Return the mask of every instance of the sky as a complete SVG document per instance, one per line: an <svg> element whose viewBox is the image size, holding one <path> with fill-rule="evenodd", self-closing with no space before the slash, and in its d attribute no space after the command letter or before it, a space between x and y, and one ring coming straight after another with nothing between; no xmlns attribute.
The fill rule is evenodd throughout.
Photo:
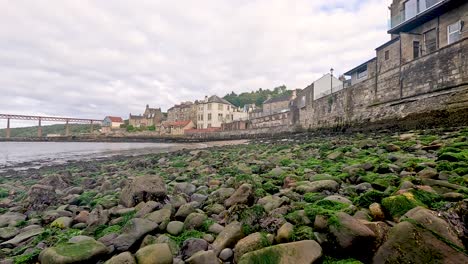
<svg viewBox="0 0 468 264"><path fill-rule="evenodd" d="M375 48L391 38L386 32L390 0L180 0L176 1L164 0L91 0L0 0L0 113L61 116L102 119L108 115L127 117L129 113L140 114L148 103L151 107L161 107L163 111L182 101L202 99L207 95L223 96L232 91L239 93L285 85L290 89L305 87L334 68L336 76L375 56ZM5 126L6 121L0 119L0 128Z"/></svg>

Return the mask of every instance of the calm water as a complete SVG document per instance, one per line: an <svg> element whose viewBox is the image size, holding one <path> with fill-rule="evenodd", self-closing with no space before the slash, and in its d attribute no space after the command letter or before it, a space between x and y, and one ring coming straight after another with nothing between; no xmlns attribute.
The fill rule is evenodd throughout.
<svg viewBox="0 0 468 264"><path fill-rule="evenodd" d="M199 148L205 146L201 144L157 143L105 143L83 142L0 142L0 170L4 170L8 168L23 169L45 165L65 163L67 161L93 159L113 156L114 155L134 155L172 151L185 148Z"/></svg>

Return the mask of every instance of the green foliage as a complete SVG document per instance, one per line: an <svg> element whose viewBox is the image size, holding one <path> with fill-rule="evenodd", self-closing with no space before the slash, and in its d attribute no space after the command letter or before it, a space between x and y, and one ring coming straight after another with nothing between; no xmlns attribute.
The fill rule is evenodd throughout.
<svg viewBox="0 0 468 264"><path fill-rule="evenodd" d="M332 216L337 212L341 211L349 207L349 205L347 204L329 200L320 200L312 204L308 204L304 209L306 214L311 220L312 221L314 221L316 216L319 215L325 216L330 218Z"/></svg>
<svg viewBox="0 0 468 264"><path fill-rule="evenodd" d="M129 125L126 127L126 131L128 132L132 132L136 131L136 129L133 125Z"/></svg>
<svg viewBox="0 0 468 264"><path fill-rule="evenodd" d="M37 259L41 251L40 249L35 249L34 251L30 253L17 256L13 258L14 264L27 264L36 263L37 261Z"/></svg>
<svg viewBox="0 0 468 264"><path fill-rule="evenodd" d="M183 242L188 239L193 238L203 238L204 234L205 233L195 230L186 230L177 236L175 236L168 234L166 235L175 241L179 247L182 246Z"/></svg>
<svg viewBox="0 0 468 264"><path fill-rule="evenodd" d="M307 226L297 226L299 227L294 227L292 238L293 241L310 240L314 240L315 238L315 236L311 227Z"/></svg>
<svg viewBox="0 0 468 264"><path fill-rule="evenodd" d="M430 208L434 208L434 207L438 202L442 200L442 197L436 193L428 192L423 190L417 189L413 189L415 190L411 190L411 192L414 196L415 199L421 202L426 205Z"/></svg>
<svg viewBox="0 0 468 264"><path fill-rule="evenodd" d="M0 199L5 198L9 196L9 191L7 189L1 188L0 189Z"/></svg>
<svg viewBox="0 0 468 264"><path fill-rule="evenodd" d="M180 161L176 161L172 163L172 167L177 168L183 168L187 166L187 163L185 161L179 160Z"/></svg>
<svg viewBox="0 0 468 264"><path fill-rule="evenodd" d="M294 162L290 159L284 159L280 161L280 165L283 166L288 166L292 164Z"/></svg>
<svg viewBox="0 0 468 264"><path fill-rule="evenodd" d="M147 129L149 131L155 131L156 129L156 128L153 124L152 126L148 126Z"/></svg>
<svg viewBox="0 0 468 264"><path fill-rule="evenodd" d="M209 218L207 218L202 224L201 229L202 231L207 232L208 232L209 227L215 223L215 221L213 219Z"/></svg>
<svg viewBox="0 0 468 264"><path fill-rule="evenodd" d="M266 248L260 252L256 252L252 253L246 263L257 264L279 264L280 262L281 256L279 252L273 248Z"/></svg>
<svg viewBox="0 0 468 264"><path fill-rule="evenodd" d="M324 256L322 264L362 264L362 262L354 259L353 258L345 259L339 259L329 256Z"/></svg>
<svg viewBox="0 0 468 264"><path fill-rule="evenodd" d="M92 202L94 198L97 194L97 192L95 191L84 191L78 198L77 205L83 206L86 205L91 205Z"/></svg>
<svg viewBox="0 0 468 264"><path fill-rule="evenodd" d="M372 203L376 202L377 203L381 203L381 201L385 196L383 192L375 190L370 190L362 194L354 200L354 204L361 207L369 207Z"/></svg>
<svg viewBox="0 0 468 264"><path fill-rule="evenodd" d="M308 202L309 203L313 203L324 198L325 196L320 193L306 193L304 196L304 201Z"/></svg>
<svg viewBox="0 0 468 264"><path fill-rule="evenodd" d="M392 196L382 199L382 206L395 218L399 217L403 215L408 211L415 207L422 205L424 205L419 201L417 201L412 193L405 193L401 195Z"/></svg>
<svg viewBox="0 0 468 264"><path fill-rule="evenodd" d="M278 192L279 191L279 187L278 187L270 181L268 181L262 185L263 189L264 190L268 193L270 194L274 194Z"/></svg>
<svg viewBox="0 0 468 264"><path fill-rule="evenodd" d="M266 214L265 209L260 205L253 205L252 207L244 209L239 213L239 222L241 222L243 226L243 230L245 235L255 232L260 229L259 220L261 220Z"/></svg>
<svg viewBox="0 0 468 264"><path fill-rule="evenodd" d="M17 222L15 226L16 227L21 228L27 226L28 222L24 220Z"/></svg>
<svg viewBox="0 0 468 264"><path fill-rule="evenodd" d="M77 229L71 229L73 228L62 230L64 229L56 228L48 228L44 230L44 232L37 236L34 240L33 244L35 245L41 241L45 242L48 246L55 246L60 244L65 243L71 238L82 234L82 231Z"/></svg>
<svg viewBox="0 0 468 264"><path fill-rule="evenodd" d="M228 101L234 105L238 107L242 107L247 104L254 104L258 106L262 106L264 101L268 98L269 94L272 98L286 94L291 95L293 91L289 90L288 91L286 86L282 85L277 87L272 90L267 89L263 90L261 87L259 90L255 91L242 93L238 95L233 92L224 96L223 98Z"/></svg>
<svg viewBox="0 0 468 264"><path fill-rule="evenodd" d="M123 215L122 216L122 220L116 224L111 226L105 225L101 225L97 227L94 231L94 237L97 239L109 234L112 233L120 234L122 230L123 227L127 225L130 221L135 216L136 212L130 212Z"/></svg>

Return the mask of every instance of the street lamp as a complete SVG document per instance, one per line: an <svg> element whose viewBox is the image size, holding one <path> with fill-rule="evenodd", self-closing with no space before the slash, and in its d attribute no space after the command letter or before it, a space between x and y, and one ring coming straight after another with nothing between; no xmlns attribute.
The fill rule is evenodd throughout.
<svg viewBox="0 0 468 264"><path fill-rule="evenodd" d="M334 69L332 68L330 69L331 79L331 83L330 81L331 85L330 87L331 89L331 93L332 95L332 91L333 83L332 85L333 77L333 73Z"/></svg>

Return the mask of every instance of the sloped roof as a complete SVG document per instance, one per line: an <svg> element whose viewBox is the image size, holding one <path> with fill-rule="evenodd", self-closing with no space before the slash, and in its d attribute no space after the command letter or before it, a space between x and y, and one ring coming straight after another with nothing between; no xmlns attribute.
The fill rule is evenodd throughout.
<svg viewBox="0 0 468 264"><path fill-rule="evenodd" d="M224 99L217 96L218 95L214 95L210 97L209 97L207 101L209 103L219 103L233 105L230 102Z"/></svg>
<svg viewBox="0 0 468 264"><path fill-rule="evenodd" d="M177 121L169 122L165 122L164 126L182 127L184 127L191 123L192 121L190 120L186 120L182 121Z"/></svg>
<svg viewBox="0 0 468 264"><path fill-rule="evenodd" d="M120 117L110 116L105 117L108 118L112 121L110 122L122 123L124 122L122 118Z"/></svg>

